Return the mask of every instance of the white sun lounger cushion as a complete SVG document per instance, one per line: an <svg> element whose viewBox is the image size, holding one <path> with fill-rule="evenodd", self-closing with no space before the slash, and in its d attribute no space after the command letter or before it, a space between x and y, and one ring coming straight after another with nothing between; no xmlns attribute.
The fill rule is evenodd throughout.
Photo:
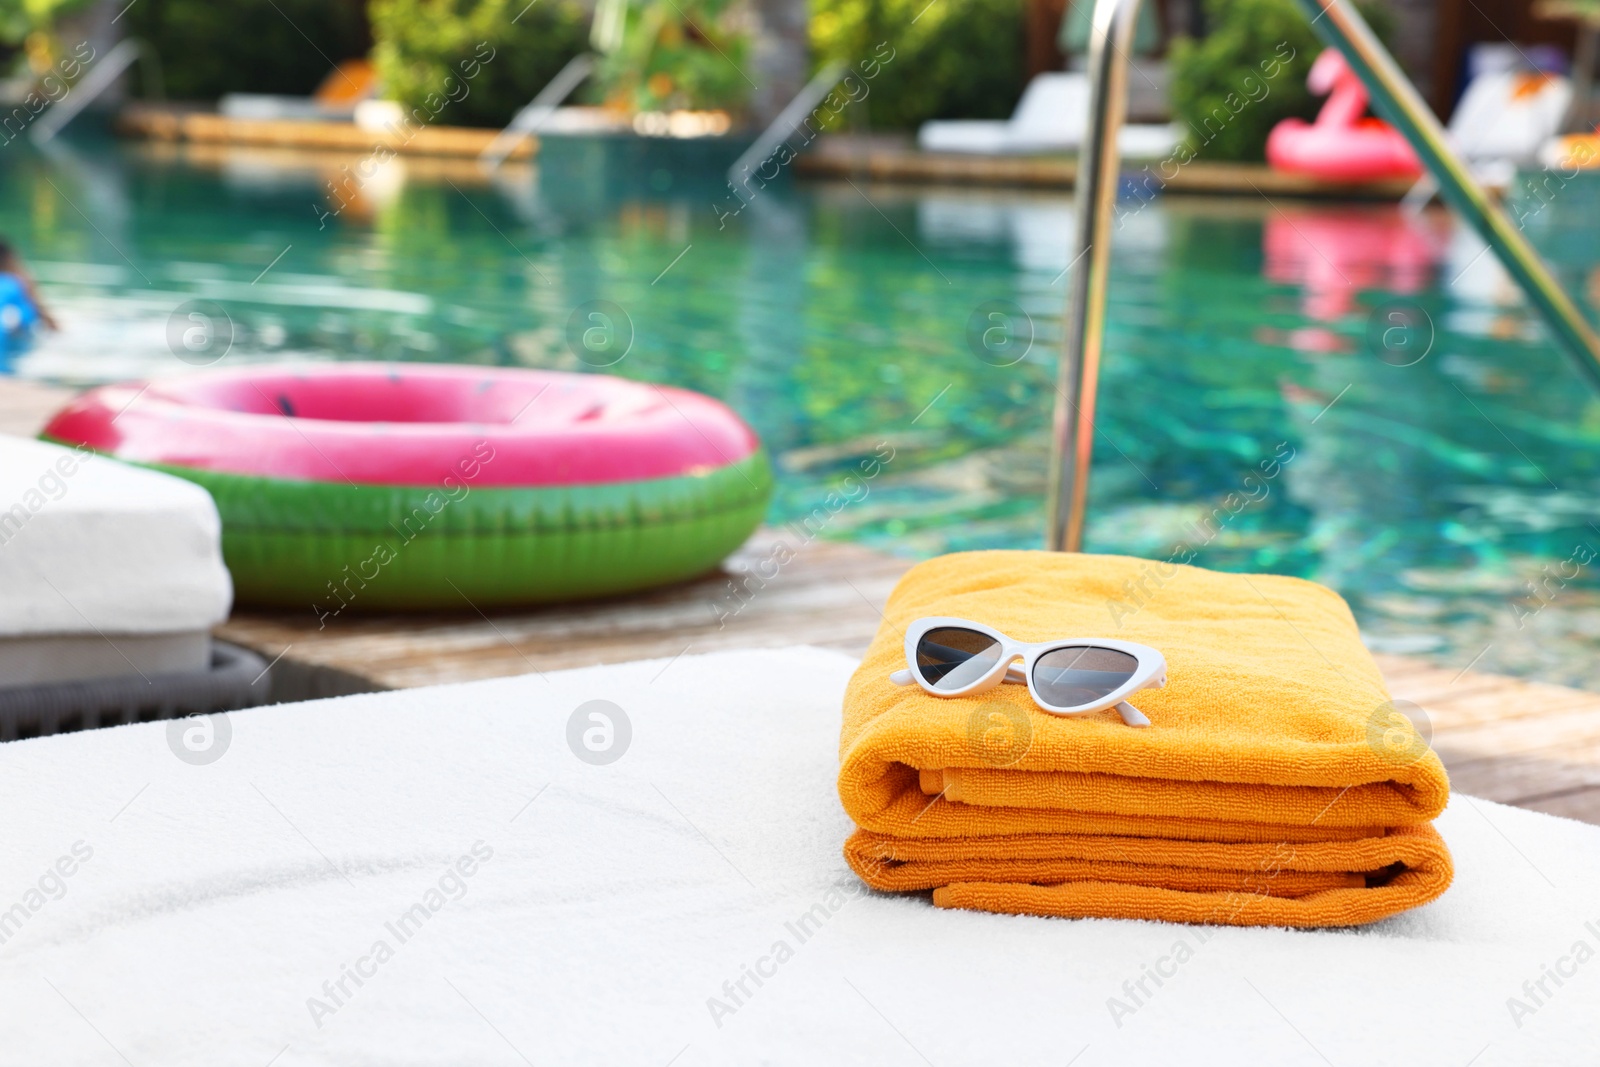
<svg viewBox="0 0 1600 1067"><path fill-rule="evenodd" d="M183 479L45 442L0 435L0 638L52 635L170 634L205 630L226 618L233 589L220 552L220 519L207 491Z"/></svg>
<svg viewBox="0 0 1600 1067"><path fill-rule="evenodd" d="M1438 822L1457 862L1456 884L1436 902L1361 930L1299 931L1020 917L936 909L925 896L865 892L840 855L850 825L836 794L840 701L855 660L816 649L720 653L264 708L221 717L122 727L0 745L0 810L22 813L1 836L0 949L7 1063L102 1064L214 1064L826 1064L832 1067L938 1064L1589 1064L1599 1041L1600 828L1457 796Z"/></svg>
<svg viewBox="0 0 1600 1067"><path fill-rule="evenodd" d="M1056 72L1037 75L1026 88L1009 120L937 120L924 123L918 131L918 146L922 151L985 154L1016 154L1073 151L1081 147L1087 123L1089 104L1088 76L1079 72ZM1172 152L1178 139L1169 125L1124 125L1118 137L1121 153L1128 158L1157 158Z"/></svg>

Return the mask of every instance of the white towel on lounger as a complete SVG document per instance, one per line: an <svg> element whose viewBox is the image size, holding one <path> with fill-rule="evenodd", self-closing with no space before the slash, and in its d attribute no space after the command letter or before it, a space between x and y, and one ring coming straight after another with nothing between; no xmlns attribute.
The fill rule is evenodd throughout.
<svg viewBox="0 0 1600 1067"><path fill-rule="evenodd" d="M0 842L0 1063L24 1065L409 1064L977 1064L981 1063L1594 1064L1600 1041L1600 828L1457 796L1438 824L1458 862L1456 884L1437 902L1367 928L1321 932L1028 918L935 909L923 898L864 893L838 851L850 827L834 791L840 698L853 661L836 653L793 649L717 654L256 709L213 722L156 723L0 745L0 794L9 817ZM569 719L595 699L623 708L632 731L625 753L607 765L584 762L569 745ZM575 744L606 747L608 723L580 716ZM611 712L613 753L623 724Z"/></svg>

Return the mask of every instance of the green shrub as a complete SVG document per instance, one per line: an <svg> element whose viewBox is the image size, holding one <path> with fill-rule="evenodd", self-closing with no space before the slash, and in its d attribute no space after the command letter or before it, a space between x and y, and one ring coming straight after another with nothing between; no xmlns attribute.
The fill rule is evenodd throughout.
<svg viewBox="0 0 1600 1067"><path fill-rule="evenodd" d="M74 52L75 42L62 42L56 30L56 20L83 6L86 0L32 0L31 4L17 0L0 0L0 78L30 76L35 82L64 58Z"/></svg>
<svg viewBox="0 0 1600 1067"><path fill-rule="evenodd" d="M231 91L303 95L312 92L337 62L366 55L370 44L361 0L140 0L128 8L129 34L151 42L160 59L166 94L173 99L209 100Z"/></svg>
<svg viewBox="0 0 1600 1067"><path fill-rule="evenodd" d="M50 31L60 16L83 6L88 0L0 0L0 46L19 46L32 33Z"/></svg>
<svg viewBox="0 0 1600 1067"><path fill-rule="evenodd" d="M859 69L885 42L894 55L868 84L870 95L844 113L845 123L883 129L912 129L931 118L1002 118L1011 114L1025 83L1022 61L1023 0L813 0L810 32L814 63L839 60Z"/></svg>
<svg viewBox="0 0 1600 1067"><path fill-rule="evenodd" d="M1311 65L1324 46L1294 0L1204 0L1209 33L1203 39L1179 38L1173 44L1170 55L1172 111L1175 119L1185 130L1189 148L1201 159L1240 161L1263 159L1267 136L1274 125L1288 117L1313 118L1321 106L1321 98L1313 97L1305 85ZM1386 9L1375 3L1356 5L1382 39L1393 25Z"/></svg>
<svg viewBox="0 0 1600 1067"><path fill-rule="evenodd" d="M493 58L483 62L470 82L468 95L446 105L438 120L453 125L504 126L570 59L586 49L586 16L573 0L542 0L530 5L527 0L373 0L369 9L374 40L373 58L385 95L412 108L423 106L430 94L445 94L463 69L461 64L483 59L480 45L493 50Z"/></svg>
<svg viewBox="0 0 1600 1067"><path fill-rule="evenodd" d="M737 112L743 109L753 86L745 70L748 41L733 22L730 0L648 0L630 6L621 46L603 59L595 80L596 90L607 104L635 111L682 109L722 109Z"/></svg>

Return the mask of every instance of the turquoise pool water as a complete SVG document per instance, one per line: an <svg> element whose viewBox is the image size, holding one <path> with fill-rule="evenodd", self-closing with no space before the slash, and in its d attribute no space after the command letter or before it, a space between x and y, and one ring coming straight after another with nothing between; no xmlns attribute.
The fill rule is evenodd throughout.
<svg viewBox="0 0 1600 1067"><path fill-rule="evenodd" d="M14 145L0 164L0 227L27 255L66 330L16 360L16 374L81 382L182 371L210 356L174 353L192 300L222 307L233 334L225 360L386 358L594 369L631 344L608 372L699 389L726 399L758 429L778 460L781 487L769 518L782 525L811 514L862 456L889 447L894 459L824 530L911 557L964 548L1041 545L1046 446L1072 212L1064 195L813 183L770 189L720 226L713 191L667 169L509 171L491 183L468 165L419 164L381 169L335 217L322 188L348 160L241 151L192 157L90 141L41 157ZM1591 559L1600 554L1600 396L1552 346L1478 241L1441 214L1410 220L1392 206L1344 206L1246 198L1129 201L1116 244L1088 540L1093 549L1164 557L1197 542L1200 564L1312 576L1344 592L1375 647L1590 686L1599 684L1600 588ZM1600 288L1600 184L1570 183L1540 204L1520 194L1528 229L1587 308ZM576 344L604 300L617 331L596 350Z"/></svg>

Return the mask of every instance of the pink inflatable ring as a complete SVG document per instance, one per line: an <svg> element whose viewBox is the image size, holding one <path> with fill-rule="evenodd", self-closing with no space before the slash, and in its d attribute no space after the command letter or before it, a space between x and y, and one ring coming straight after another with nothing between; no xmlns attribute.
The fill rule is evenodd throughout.
<svg viewBox="0 0 1600 1067"><path fill-rule="evenodd" d="M773 489L770 465L753 430L723 404L702 394L603 376L516 369L406 364L326 364L303 366L263 366L94 389L78 397L52 419L42 436L185 477L211 490L223 519L223 548L241 602L310 606L320 614L366 608L463 608L584 598L660 585L706 571L744 541L760 522Z"/></svg>

